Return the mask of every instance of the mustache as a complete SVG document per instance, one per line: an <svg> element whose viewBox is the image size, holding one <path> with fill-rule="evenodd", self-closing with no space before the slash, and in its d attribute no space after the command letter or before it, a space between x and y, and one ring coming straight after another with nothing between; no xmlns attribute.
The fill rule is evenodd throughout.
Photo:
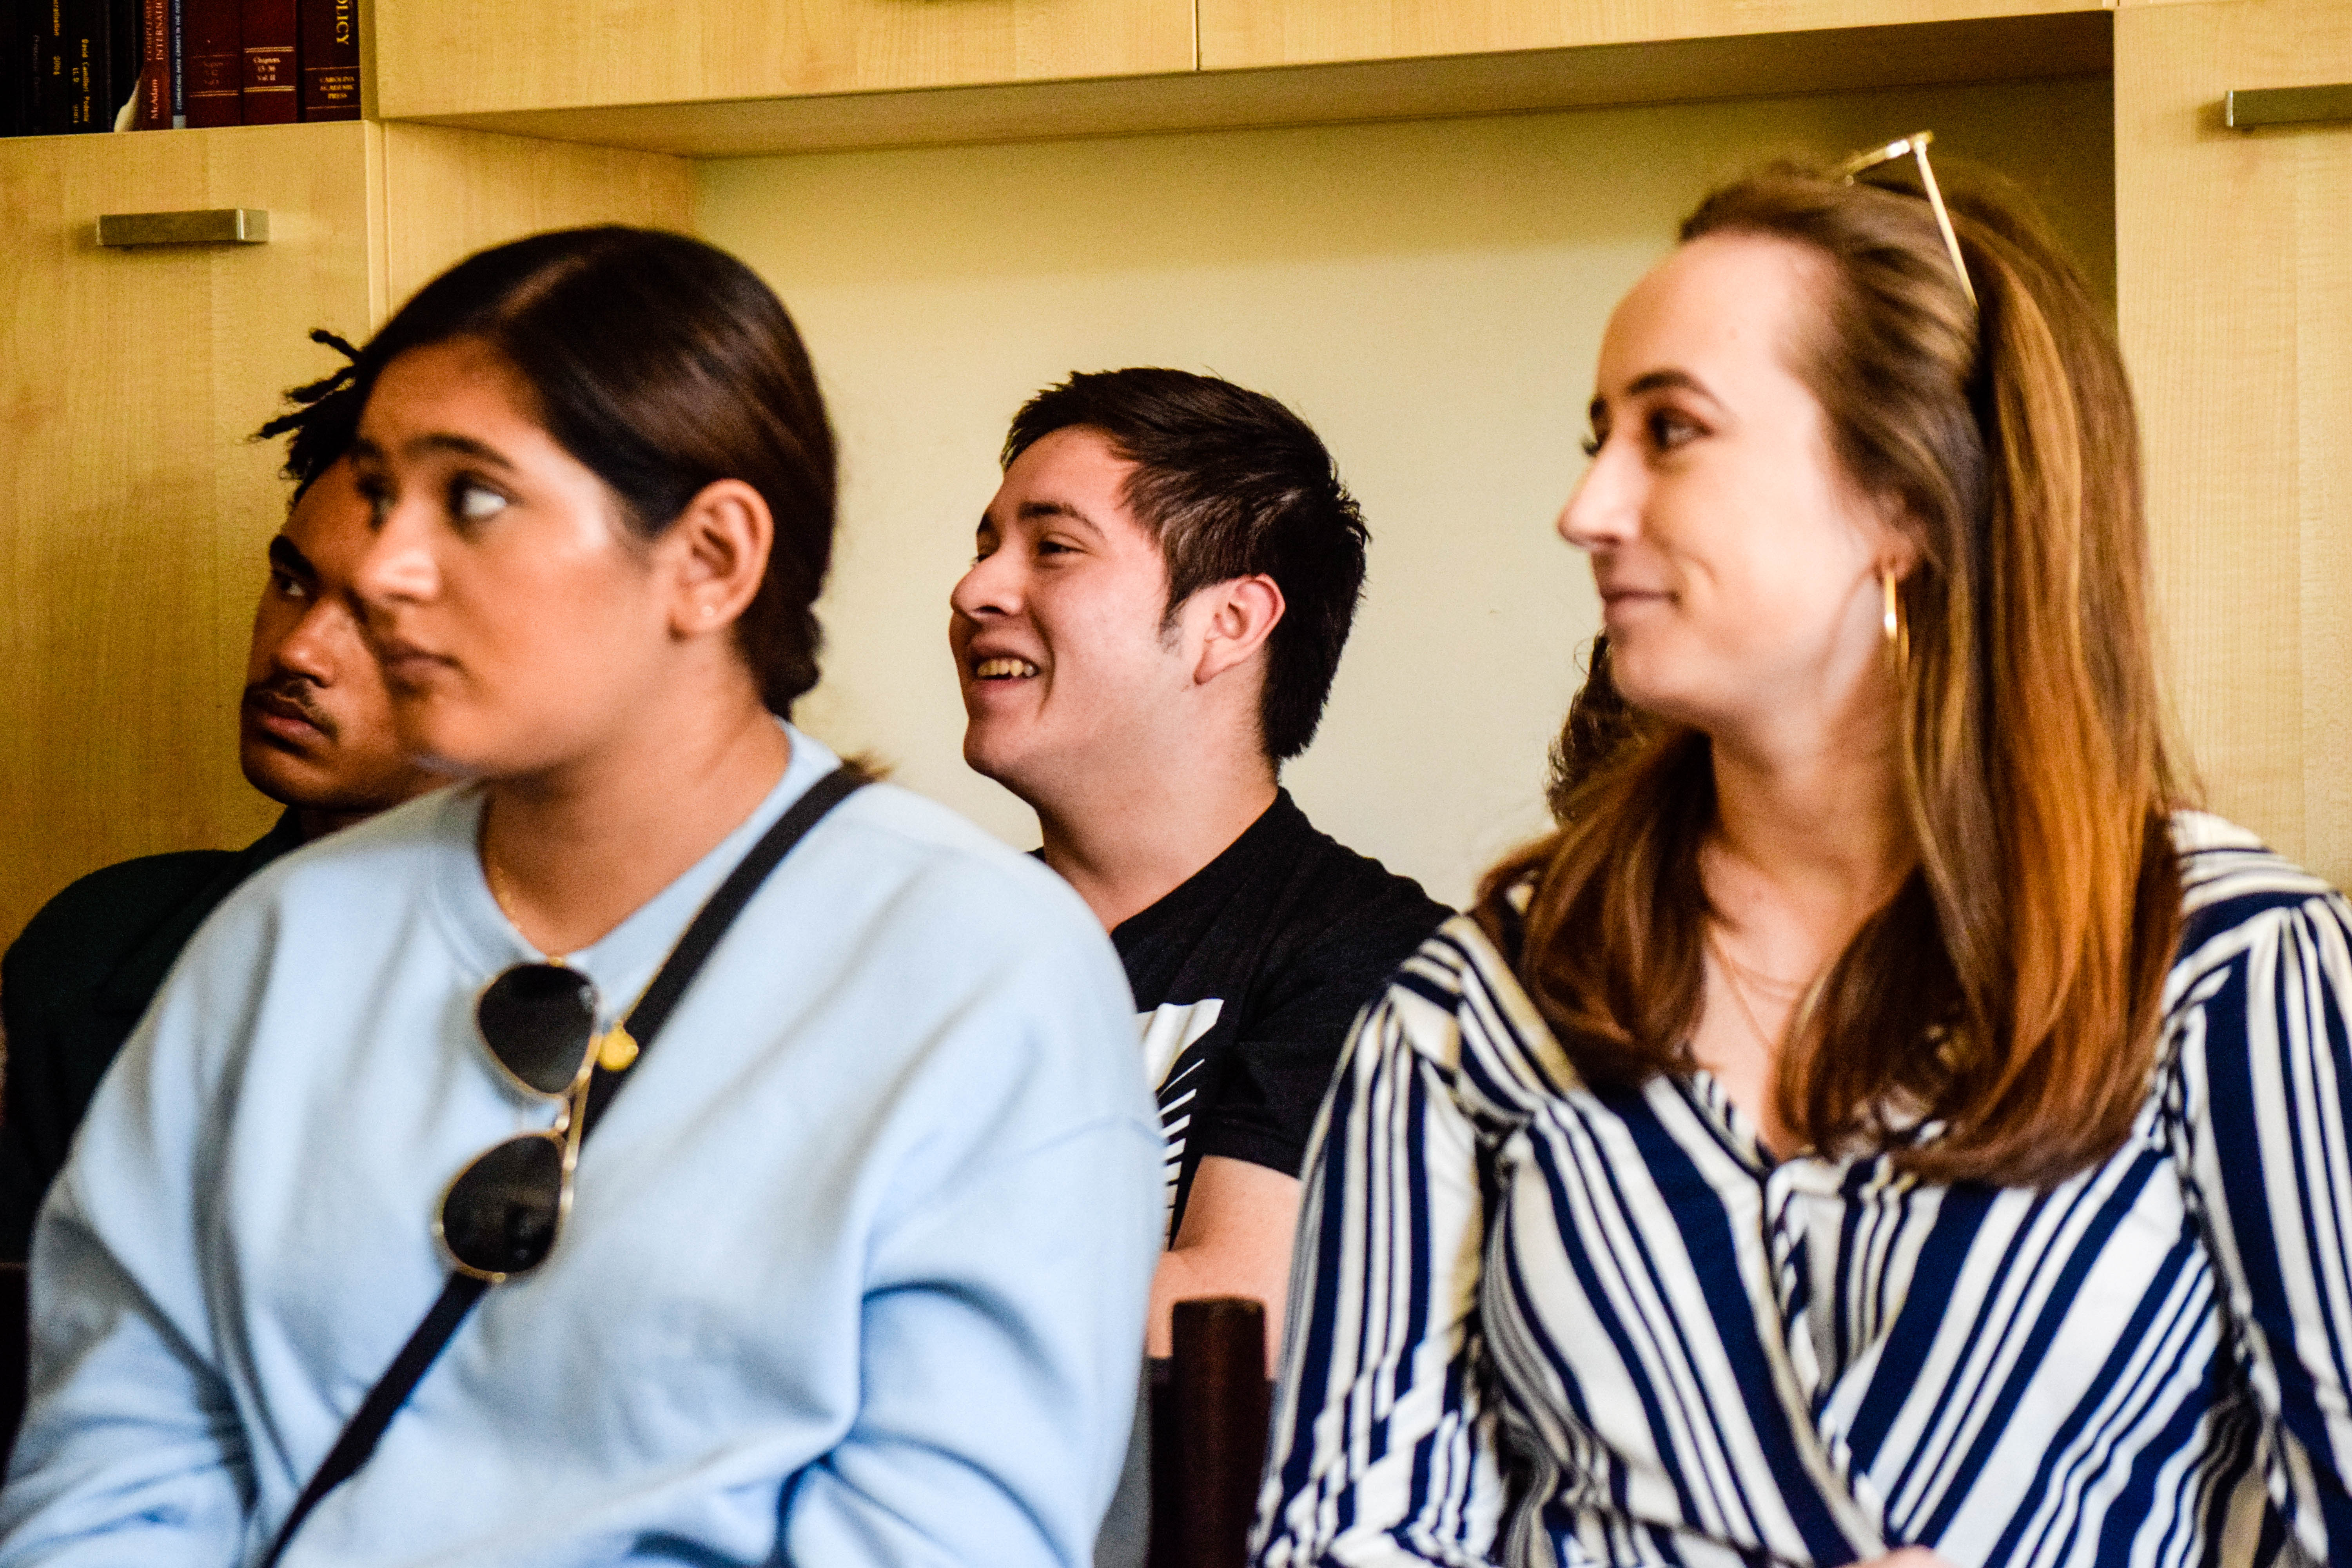
<svg viewBox="0 0 2352 1568"><path fill-rule="evenodd" d="M290 673L247 685L242 700L246 708L266 707L297 717L317 728L331 741L337 737L338 726L314 698L314 683L307 677Z"/></svg>

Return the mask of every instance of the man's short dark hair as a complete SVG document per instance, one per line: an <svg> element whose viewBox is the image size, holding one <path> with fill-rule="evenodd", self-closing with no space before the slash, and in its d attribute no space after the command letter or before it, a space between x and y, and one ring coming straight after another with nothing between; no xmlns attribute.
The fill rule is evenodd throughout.
<svg viewBox="0 0 2352 1568"><path fill-rule="evenodd" d="M1062 428L1086 427L1100 432L1120 457L1136 464L1123 497L1131 512L1159 541L1170 580L1164 625L1193 593L1212 584L1263 573L1280 587L1286 609L1269 637L1260 711L1264 752L1277 763L1303 752L1316 731L1362 591L1369 536L1359 506L1340 480L1329 453L1310 427L1279 401L1219 379L1161 367L1077 374L1032 398L1013 419L1001 458L1006 468L1036 441Z"/></svg>

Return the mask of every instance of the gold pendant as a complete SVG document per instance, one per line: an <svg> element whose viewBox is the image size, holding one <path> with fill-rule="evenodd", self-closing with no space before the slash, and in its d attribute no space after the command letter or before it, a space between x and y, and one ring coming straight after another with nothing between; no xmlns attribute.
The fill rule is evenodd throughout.
<svg viewBox="0 0 2352 1568"><path fill-rule="evenodd" d="M599 1065L608 1072L616 1073L625 1070L636 1059L640 1047L623 1025L616 1024L599 1042L597 1058Z"/></svg>

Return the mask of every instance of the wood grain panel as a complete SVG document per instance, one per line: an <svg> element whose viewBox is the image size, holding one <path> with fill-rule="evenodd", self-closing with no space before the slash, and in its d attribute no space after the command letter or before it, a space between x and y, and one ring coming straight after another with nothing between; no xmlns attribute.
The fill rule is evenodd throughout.
<svg viewBox="0 0 2352 1568"><path fill-rule="evenodd" d="M2296 164L2294 224L2300 303L2296 320L2298 521L2300 525L2305 830L2304 856L2339 886L2352 887L2352 125L2327 134L2302 134L2290 143ZM2352 79L2352 37L2336 59L2340 79Z"/></svg>
<svg viewBox="0 0 2352 1568"><path fill-rule="evenodd" d="M45 899L82 872L138 854L247 842L277 811L244 784L236 766L235 712L265 544L285 506L274 452L244 440L274 409L280 389L318 374L320 353L302 336L314 324L362 335L369 329L367 125L350 123L123 136L33 138L0 142L0 552L9 592L0 616L0 685L9 722L0 742L11 809L0 839L0 932L10 938ZM91 229L99 214L241 205L268 209L272 237L267 245L98 250Z"/></svg>
<svg viewBox="0 0 2352 1568"><path fill-rule="evenodd" d="M474 0L466 5L417 4L380 7L374 23L377 111L389 118L602 105L698 101L1190 70L1196 65L1192 0Z"/></svg>
<svg viewBox="0 0 2352 1568"><path fill-rule="evenodd" d="M2221 125L2220 103L2226 89L2352 80L2352 10L2335 0L2238 0L2221 4L2133 5L2115 19L2119 315L2146 428L2151 518L2182 722L2213 805L2340 884L2352 883L2352 124L2235 132Z"/></svg>
<svg viewBox="0 0 2352 1568"><path fill-rule="evenodd" d="M1200 57L1205 70L1342 61L1554 48L2105 9L2105 0L1199 0Z"/></svg>
<svg viewBox="0 0 2352 1568"><path fill-rule="evenodd" d="M449 265L480 248L534 232L590 224L621 223L690 233L693 226L693 182L690 165L683 159L653 153L432 127L393 124L383 127L384 225L388 294L394 308Z"/></svg>
<svg viewBox="0 0 2352 1568"><path fill-rule="evenodd" d="M456 119L478 129L709 158L752 154L1465 116L1611 105L2105 74L2111 68L2111 27L2105 13L2074 12L2041 16L1547 50L1076 81L701 103L515 111Z"/></svg>

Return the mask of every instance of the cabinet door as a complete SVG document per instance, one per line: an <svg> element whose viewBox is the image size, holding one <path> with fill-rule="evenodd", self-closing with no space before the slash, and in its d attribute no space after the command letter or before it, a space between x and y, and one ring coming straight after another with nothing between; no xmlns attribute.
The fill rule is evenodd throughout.
<svg viewBox="0 0 2352 1568"><path fill-rule="evenodd" d="M2240 0L2220 4L2126 5L2115 19L2119 320L2143 418L2150 512L2179 715L2211 804L2339 885L2352 884L2352 122L2244 131L2225 128L2221 105L2227 90L2352 82L2352 10L2338 0Z"/></svg>
<svg viewBox="0 0 2352 1568"><path fill-rule="evenodd" d="M466 5L384 5L375 18L377 103L388 118L628 104L685 102L1192 70L1195 64L1192 0L477 0Z"/></svg>
<svg viewBox="0 0 2352 1568"><path fill-rule="evenodd" d="M319 325L361 338L371 327L369 125L353 123L0 141L0 508L6 580L0 636L7 824L0 839L0 942L68 880L127 856L202 846L237 847L263 831L277 811L238 775L235 723L250 618L264 577L263 550L286 505L276 450L246 443L288 386L315 378L330 362L303 334ZM92 231L100 214L236 206L267 209L271 238L261 245L98 249Z"/></svg>
<svg viewBox="0 0 2352 1568"><path fill-rule="evenodd" d="M2105 0L1541 0L1506 4L1499 0L1199 0L1201 65L1212 69L1570 47L1592 45L1947 21L2103 8Z"/></svg>

